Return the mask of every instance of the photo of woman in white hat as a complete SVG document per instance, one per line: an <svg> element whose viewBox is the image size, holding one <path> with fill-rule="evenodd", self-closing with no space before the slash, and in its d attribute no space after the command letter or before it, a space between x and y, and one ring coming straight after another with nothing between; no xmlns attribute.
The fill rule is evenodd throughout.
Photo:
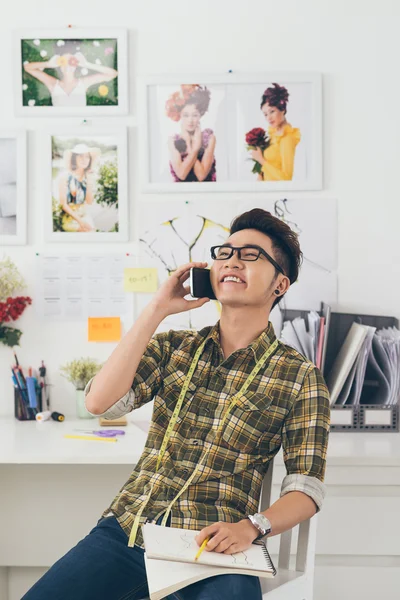
<svg viewBox="0 0 400 600"><path fill-rule="evenodd" d="M52 136L52 232L77 233L118 232L119 227L118 208L118 143L112 136L91 136L90 137Z"/></svg>
<svg viewBox="0 0 400 600"><path fill-rule="evenodd" d="M65 174L59 178L59 201L63 211L65 213L62 218L62 230L68 232L82 232L95 231L95 224L85 208L93 203L93 170L96 160L100 154L100 148L90 148L84 143L76 144L72 150L64 150L64 159L66 170Z"/></svg>

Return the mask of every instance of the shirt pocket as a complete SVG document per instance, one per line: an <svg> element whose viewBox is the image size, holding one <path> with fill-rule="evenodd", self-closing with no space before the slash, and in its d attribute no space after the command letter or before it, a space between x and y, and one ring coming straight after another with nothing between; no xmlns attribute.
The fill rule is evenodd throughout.
<svg viewBox="0 0 400 600"><path fill-rule="evenodd" d="M229 413L223 426L221 438L226 445L238 452L250 454L254 452L259 445L262 437L268 427L269 411L272 400L263 394L254 394L250 395L240 395L238 401Z"/></svg>
<svg viewBox="0 0 400 600"><path fill-rule="evenodd" d="M180 394L186 380L186 374L179 370L166 369L164 373L162 390L159 393L159 400L158 404L169 421L177 404ZM182 421L188 410L191 404L191 401L196 391L196 386L191 382L190 382L177 419L178 424Z"/></svg>

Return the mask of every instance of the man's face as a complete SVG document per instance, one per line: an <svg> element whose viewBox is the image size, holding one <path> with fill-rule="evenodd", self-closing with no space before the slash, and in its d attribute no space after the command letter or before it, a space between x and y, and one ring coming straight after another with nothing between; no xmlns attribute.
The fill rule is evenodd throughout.
<svg viewBox="0 0 400 600"><path fill-rule="evenodd" d="M255 261L249 261L239 260L237 252L234 252L233 256L226 260L214 260L211 269L211 280L216 296L223 306L264 306L271 300L271 296L283 275L276 276L276 269L263 254ZM268 236L256 230L250 229L245 229L230 236L225 243L237 247L251 244L263 248L272 258L276 259L271 240ZM236 281L229 280L230 277L234 277Z"/></svg>

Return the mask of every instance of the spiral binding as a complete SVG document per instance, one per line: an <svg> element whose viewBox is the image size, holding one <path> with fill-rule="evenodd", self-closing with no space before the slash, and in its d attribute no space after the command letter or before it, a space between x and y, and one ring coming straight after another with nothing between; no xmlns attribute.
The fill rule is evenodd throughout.
<svg viewBox="0 0 400 600"><path fill-rule="evenodd" d="M268 569L271 570L274 576L278 573L277 572L267 548L265 541L261 540L258 540L252 543L262 546L262 551L264 555L264 557L268 566Z"/></svg>

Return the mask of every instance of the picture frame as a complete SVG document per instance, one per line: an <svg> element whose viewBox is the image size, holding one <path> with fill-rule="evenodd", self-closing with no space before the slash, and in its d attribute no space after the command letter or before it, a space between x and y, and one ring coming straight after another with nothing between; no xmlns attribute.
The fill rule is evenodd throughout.
<svg viewBox="0 0 400 600"><path fill-rule="evenodd" d="M25 130L10 130L0 129L0 238L2 246L13 245L25 245L27 241L27 135Z"/></svg>
<svg viewBox="0 0 400 600"><path fill-rule="evenodd" d="M14 82L15 112L17 116L111 116L122 115L128 113L128 45L127 30L122 28L71 28L42 29L40 28L19 30L14 33ZM41 63L46 64L44 68Z"/></svg>
<svg viewBox="0 0 400 600"><path fill-rule="evenodd" d="M295 72L268 72L261 74L238 74L210 75L182 74L171 76L154 76L142 77L139 82L139 108L143 124L140 129L141 188L143 192L189 192L275 191L320 190L322 186L322 79L321 73ZM259 149L265 166L261 174L252 173L253 161L246 136L250 131L264 129L266 145ZM267 96L271 104L263 104L268 110L280 108L279 114L275 116L275 127L268 123L262 110L261 101L269 88ZM197 152L197 158L186 162Z"/></svg>
<svg viewBox="0 0 400 600"><path fill-rule="evenodd" d="M43 136L42 156L44 157L43 172L44 190L43 219L45 240L49 242L125 242L129 240L127 167L128 162L127 129L122 127L116 128L94 128L83 124L80 129L70 130L62 128L47 131Z"/></svg>

